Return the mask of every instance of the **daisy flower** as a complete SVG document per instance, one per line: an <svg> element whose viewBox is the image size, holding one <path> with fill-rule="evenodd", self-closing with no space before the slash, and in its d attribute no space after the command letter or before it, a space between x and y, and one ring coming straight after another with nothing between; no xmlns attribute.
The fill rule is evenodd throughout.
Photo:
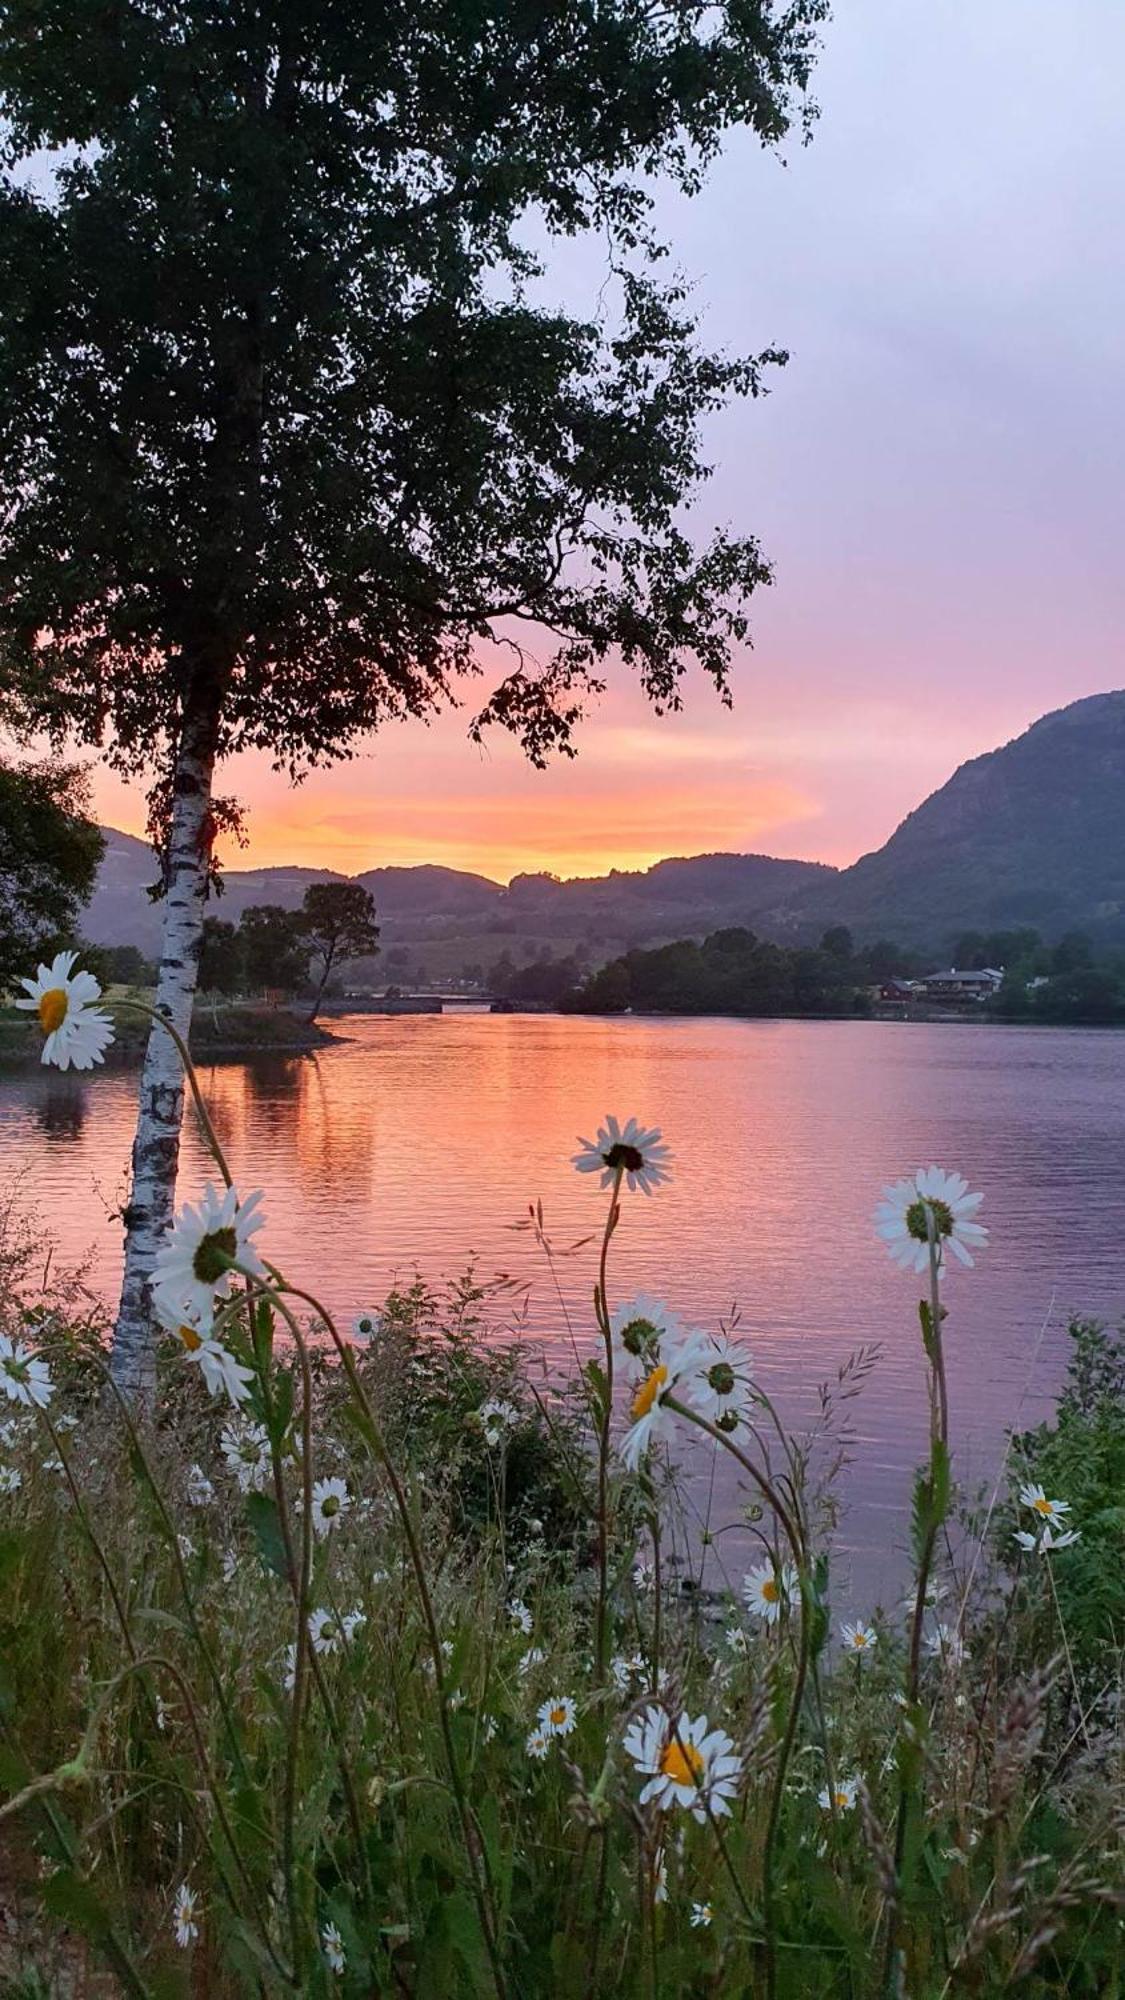
<svg viewBox="0 0 1125 2000"><path fill-rule="evenodd" d="M186 1494L189 1505L196 1508L201 1508L210 1504L215 1497L213 1484L198 1463L193 1463L189 1469L186 1485Z"/></svg>
<svg viewBox="0 0 1125 2000"><path fill-rule="evenodd" d="M212 1337L202 1338L194 1328L185 1323L178 1331L188 1361L198 1365L210 1397L225 1392L231 1404L237 1407L248 1400L254 1377L253 1371L240 1363L227 1347Z"/></svg>
<svg viewBox="0 0 1125 2000"><path fill-rule="evenodd" d="M661 1708L649 1707L631 1727L624 1738L624 1750L647 1780L639 1795L640 1806L653 1801L659 1810L668 1810L677 1805L686 1807L700 1824L711 1814L729 1813L728 1800L736 1796L742 1767L731 1738L721 1729L710 1730L705 1714L691 1720L684 1712L675 1723Z"/></svg>
<svg viewBox="0 0 1125 2000"><path fill-rule="evenodd" d="M545 1760L549 1752L550 1741L547 1735L542 1729L536 1728L531 1731L526 1740L526 1751L529 1756L539 1761Z"/></svg>
<svg viewBox="0 0 1125 2000"><path fill-rule="evenodd" d="M176 1218L169 1236L159 1251L154 1264L153 1289L163 1295L168 1306L179 1310L180 1319L207 1326L215 1297L229 1297L233 1275L229 1267L233 1259L259 1277L267 1274L251 1240L265 1222L258 1208L263 1198L261 1191L252 1193L243 1203L232 1186L220 1195L209 1181L197 1208L186 1203Z"/></svg>
<svg viewBox="0 0 1125 2000"><path fill-rule="evenodd" d="M939 1270L944 1270L947 1247L966 1267L974 1264L972 1252L986 1246L989 1232L974 1219L984 1195L970 1192L963 1177L932 1166L884 1189L884 1198L875 1210L875 1226L893 1260L904 1270L922 1274L929 1270L928 1210L932 1212Z"/></svg>
<svg viewBox="0 0 1125 2000"><path fill-rule="evenodd" d="M1051 1524L1061 1523L1061 1517L1070 1511L1070 1503L1048 1499L1042 1486L1029 1484L1022 1487L1019 1494L1020 1503L1037 1514L1042 1521Z"/></svg>
<svg viewBox="0 0 1125 2000"><path fill-rule="evenodd" d="M46 1408L54 1392L47 1364L21 1343L0 1332L0 1383L10 1400L26 1407Z"/></svg>
<svg viewBox="0 0 1125 2000"><path fill-rule="evenodd" d="M784 1563L780 1570L767 1561L744 1576L743 1593L748 1610L771 1626L777 1622L783 1609L787 1609L798 1592L799 1581L796 1569L791 1563Z"/></svg>
<svg viewBox="0 0 1125 2000"><path fill-rule="evenodd" d="M221 1433L220 1444L226 1466L235 1475L240 1492L262 1491L269 1482L271 1471L268 1434L263 1426L244 1420L239 1423L228 1424Z"/></svg>
<svg viewBox="0 0 1125 2000"><path fill-rule="evenodd" d="M513 1599L508 1606L508 1612L513 1625L525 1635L530 1635L533 1628L533 1620L531 1611L521 1599Z"/></svg>
<svg viewBox="0 0 1125 2000"><path fill-rule="evenodd" d="M353 1340L362 1345L381 1333L382 1324L380 1315L370 1312L362 1312L353 1318L351 1329Z"/></svg>
<svg viewBox="0 0 1125 2000"><path fill-rule="evenodd" d="M331 1477L314 1483L311 1495L311 1515L313 1529L318 1538L324 1538L329 1534L341 1515L350 1507L351 1501L345 1481L338 1477Z"/></svg>
<svg viewBox="0 0 1125 2000"><path fill-rule="evenodd" d="M615 1117L607 1115L605 1127L598 1127L596 1140L592 1142L579 1136L579 1143L583 1150L572 1158L572 1163L580 1173L600 1173L600 1184L604 1189L624 1177L631 1191L639 1187L648 1196L656 1186L671 1178L667 1165L669 1150L658 1128L647 1130L641 1127L635 1118L630 1117L622 1129Z"/></svg>
<svg viewBox="0 0 1125 2000"><path fill-rule="evenodd" d="M198 1897L185 1881L176 1892L173 1911L174 1928L177 1945L185 1950L199 1935L199 1927L196 1920L198 1909Z"/></svg>
<svg viewBox="0 0 1125 2000"><path fill-rule="evenodd" d="M3 1465L0 1469L0 1495L10 1496L18 1492L22 1485L22 1474L17 1468Z"/></svg>
<svg viewBox="0 0 1125 2000"><path fill-rule="evenodd" d="M1067 1530L1057 1535L1053 1533L1050 1524L1045 1523L1039 1535L1025 1531L1017 1530L1015 1537L1021 1548L1027 1552L1036 1552L1044 1556L1052 1551L1070 1546L1080 1539L1080 1530Z"/></svg>
<svg viewBox="0 0 1125 2000"><path fill-rule="evenodd" d="M699 1358L697 1369L689 1387L689 1399L701 1415L721 1429L733 1430L744 1417L752 1400L752 1385L749 1354L745 1345L722 1335L709 1339Z"/></svg>
<svg viewBox="0 0 1125 2000"><path fill-rule="evenodd" d="M568 1696L554 1695L541 1705L537 1717L539 1727L545 1735L552 1737L569 1735L576 1725L576 1708L573 1699Z"/></svg>
<svg viewBox="0 0 1125 2000"><path fill-rule="evenodd" d="M358 1632L367 1624L366 1614L357 1609L341 1615L340 1626L345 1640L350 1644Z"/></svg>
<svg viewBox="0 0 1125 2000"><path fill-rule="evenodd" d="M309 1638L314 1650L321 1654L329 1654L337 1650L340 1636L340 1625L334 1613L328 1609L318 1608L309 1613L307 1624Z"/></svg>
<svg viewBox="0 0 1125 2000"><path fill-rule="evenodd" d="M544 1663L546 1658L544 1650L536 1645L525 1651L518 1662L519 1672L525 1675Z"/></svg>
<svg viewBox="0 0 1125 2000"><path fill-rule="evenodd" d="M845 1650L860 1656L873 1650L877 1642L877 1636L874 1628L861 1622L851 1623L844 1622L841 1627L841 1635Z"/></svg>
<svg viewBox="0 0 1125 2000"><path fill-rule="evenodd" d="M633 1579L636 1589L641 1592L646 1593L654 1588L656 1576L655 1566L646 1560L640 1560L633 1567Z"/></svg>
<svg viewBox="0 0 1125 2000"><path fill-rule="evenodd" d="M634 1681L643 1678L647 1672L647 1663L642 1653L636 1652L630 1656L615 1656L610 1663L611 1675L617 1692L623 1695L629 1692Z"/></svg>
<svg viewBox="0 0 1125 2000"><path fill-rule="evenodd" d="M945 1665L956 1666L963 1660L965 1651L964 1644L959 1634L944 1623L939 1622L926 1640L926 1648L931 1657L940 1658Z"/></svg>
<svg viewBox="0 0 1125 2000"><path fill-rule="evenodd" d="M57 955L50 967L40 963L36 979L21 978L28 997L15 1000L17 1009L35 1012L45 1038L40 1061L66 1070L71 1064L77 1069L89 1069L104 1059L105 1051L114 1038L109 1016L91 1004L101 997L101 987L89 971L73 972L78 953L68 950Z"/></svg>
<svg viewBox="0 0 1125 2000"><path fill-rule="evenodd" d="M666 1345L657 1364L635 1389L630 1405L630 1426L621 1445L622 1458L630 1470L636 1470L642 1459L658 1439L669 1434L674 1424L676 1413L668 1407L668 1399L675 1395L697 1365L701 1348L701 1336L690 1335L682 1343Z"/></svg>
<svg viewBox="0 0 1125 2000"><path fill-rule="evenodd" d="M321 1931L321 1944L324 1955L332 1971L337 1974L342 1974L346 1966L346 1957L341 1933L334 1923L328 1922Z"/></svg>
<svg viewBox="0 0 1125 2000"><path fill-rule="evenodd" d="M849 1811L855 1807L857 1797L859 1781L858 1777L852 1776L845 1779L838 1779L831 1794L826 1786L818 1792L817 1803L824 1810Z"/></svg>
<svg viewBox="0 0 1125 2000"><path fill-rule="evenodd" d="M691 1928L709 1928L713 1920L713 1906L709 1903L692 1903L690 1917Z"/></svg>
<svg viewBox="0 0 1125 2000"><path fill-rule="evenodd" d="M660 1358L662 1342L676 1342L684 1336L680 1318L649 1294L640 1291L633 1300L619 1307L611 1316L610 1325L615 1372L625 1382L634 1382L644 1378Z"/></svg>
<svg viewBox="0 0 1125 2000"><path fill-rule="evenodd" d="M489 1399L479 1407L478 1416L486 1443L494 1447L500 1440L504 1430L519 1422L519 1412L511 1402L501 1399Z"/></svg>

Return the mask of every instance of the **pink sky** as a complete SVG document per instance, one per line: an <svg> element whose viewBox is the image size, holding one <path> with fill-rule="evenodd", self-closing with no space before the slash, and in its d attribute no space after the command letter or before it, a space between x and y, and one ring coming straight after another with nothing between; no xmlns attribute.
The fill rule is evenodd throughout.
<svg viewBox="0 0 1125 2000"><path fill-rule="evenodd" d="M465 740L465 716L388 730L353 763L313 775L296 791L256 756L231 763L221 781L249 807L250 860L360 868L432 860L505 878L524 868L588 874L708 849L756 850L846 863L874 846L963 760L1011 738L1047 709L1124 682L1125 568L1122 558L1125 338L1125 152L1118 95L1125 68L1125 11L1116 0L1071 0L1064 27L1055 0L848 0L829 29L816 89L823 110L813 143L781 163L736 139L696 203L666 202L662 216L680 266L696 280L710 342L736 351L787 345L793 357L764 402L734 407L713 423L707 442L716 473L698 511L702 527L723 519L758 536L778 575L753 612L755 648L738 666L733 716L696 683L682 715L658 721L621 677L585 723L578 760L535 773L499 735L483 753ZM552 283L577 311L604 274L601 247L568 245L552 265ZM143 830L142 792L98 773L98 815L125 830Z"/></svg>

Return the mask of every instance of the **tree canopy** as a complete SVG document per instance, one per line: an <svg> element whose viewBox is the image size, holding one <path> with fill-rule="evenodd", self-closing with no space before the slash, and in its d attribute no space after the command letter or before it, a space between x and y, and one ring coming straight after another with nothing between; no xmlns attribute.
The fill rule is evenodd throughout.
<svg viewBox="0 0 1125 2000"><path fill-rule="evenodd" d="M345 962L378 953L380 931L375 919L375 904L372 895L360 883L343 881L312 884L305 890L300 917L301 930L313 959L319 960L320 974L309 1017L310 1022L315 1020L331 975Z"/></svg>
<svg viewBox="0 0 1125 2000"><path fill-rule="evenodd" d="M67 0L10 0L0 27L0 452L8 501L0 518L0 619L11 681L38 722L99 744L128 771L151 770L201 687L219 702L218 751L257 744L290 766L348 755L357 731L437 708L490 656L509 663L472 711L471 726L511 728L535 760L563 747L611 651L633 665L658 706L677 706L680 675L694 659L725 691L733 643L746 635L745 598L770 574L752 538L720 532L699 552L679 514L704 475L697 421L730 394L755 394L775 353L719 358L698 346L686 282L662 272L645 185L657 174L693 190L727 126L747 123L770 145L786 134L807 79L824 3L645 7L631 0L375 6L288 0L269 10L174 0L75 9ZM615 284L615 313L585 320L545 305L525 221L546 233L605 232ZM14 172L40 148L66 147L49 199Z"/></svg>
<svg viewBox="0 0 1125 2000"><path fill-rule="evenodd" d="M78 913L91 892L104 845L103 836L87 815L88 797L85 775L78 767L50 763L17 765L0 759L0 991L72 937Z"/></svg>

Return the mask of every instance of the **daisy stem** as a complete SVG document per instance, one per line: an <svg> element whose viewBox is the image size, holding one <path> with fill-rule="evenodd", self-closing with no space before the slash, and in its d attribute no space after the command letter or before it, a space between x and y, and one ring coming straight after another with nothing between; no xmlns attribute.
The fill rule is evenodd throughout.
<svg viewBox="0 0 1125 2000"><path fill-rule="evenodd" d="M270 1447L277 1511L287 1560L288 1579L296 1603L298 1624L295 1643L292 1724L286 1767L285 1816L283 1820L290 1881L294 1862L292 1843L296 1812L296 1781L300 1731L304 1706L304 1672L306 1665L312 1673L333 1741L357 1859L368 1896L372 1893L369 1865L355 1785L339 1720L308 1634L312 1562L312 1384L307 1347L296 1318L280 1296L274 1301L286 1321L298 1353L302 1381L301 1447L302 1509L300 1562L296 1560L288 1518L280 1451L271 1434ZM267 1290L246 1268L235 1266L248 1283ZM296 1922L296 1899L290 1902L291 1924ZM263 1394L268 1398L269 1388L262 1370Z"/></svg>
<svg viewBox="0 0 1125 2000"><path fill-rule="evenodd" d="M113 1394L126 1427L137 1465L152 1496L166 1532L188 1620L197 1649L204 1662L213 1687L234 1763L243 1782L249 1783L249 1776L218 1667L202 1631L187 1580L186 1570L177 1535L167 1504L153 1473L127 1401L108 1367L95 1354L94 1361L99 1373Z"/></svg>
<svg viewBox="0 0 1125 2000"><path fill-rule="evenodd" d="M325 1327L337 1351L364 1422L362 1434L390 1484L408 1548L433 1661L441 1732L479 1919L499 2000L505 2000L506 1989L495 1927L493 1889L486 1848L469 1803L452 1736L440 1635L421 1548L405 1491L350 1351L327 1308L313 1295L289 1283L271 1266L272 1285L256 1277L253 1282L262 1296L276 1302L292 1329L296 1321L281 1297L279 1288L310 1306Z"/></svg>
<svg viewBox="0 0 1125 2000"><path fill-rule="evenodd" d="M767 2000L775 2000L777 1977L774 1895L774 1864L776 1843L786 1779L803 1702L810 1655L809 1618L804 1589L802 1587L800 1631L796 1675L772 1790L763 1850L762 1875L763 1927Z"/></svg>
<svg viewBox="0 0 1125 2000"><path fill-rule="evenodd" d="M782 1500L775 1485L766 1473L758 1466L735 1444L730 1436L720 1431L696 1411L670 1394L664 1400L667 1407L694 1424L730 1452L749 1474L774 1511L784 1531L798 1566L804 1566L805 1552L803 1536L794 1515Z"/></svg>
<svg viewBox="0 0 1125 2000"><path fill-rule="evenodd" d="M623 1169L619 1167L615 1173L600 1251L598 1284L595 1294L595 1310L605 1349L605 1387L598 1441L598 1592L595 1640L595 1681L600 1688L605 1682L608 1651L608 1564L609 1556L608 1497L610 1444L614 1382L613 1343L607 1299L607 1272L609 1245L620 1214L619 1197Z"/></svg>
<svg viewBox="0 0 1125 2000"><path fill-rule="evenodd" d="M667 1398L668 1406L724 1445L751 1476L775 1512L789 1542L802 1579L800 1628L796 1676L772 1792L762 1860L763 1918L767 2000L774 2000L776 1989L776 1947L773 1901L773 1862L785 1782L803 1703L810 1656L809 1616L804 1579L807 1559L802 1529L797 1518L787 1508L769 1477L725 1434L719 1431L696 1412L671 1396Z"/></svg>
<svg viewBox="0 0 1125 2000"><path fill-rule="evenodd" d="M47 1411L43 1409L40 1414L51 1437L64 1474L79 1521L103 1573L129 1658L129 1666L116 1677L118 1681L142 1664L134 1642L126 1611L100 1540L92 1525L61 1438ZM228 1833L228 1843L241 1873L253 1894L253 1887L233 1837ZM294 1984L293 1978L276 1956L263 1928L263 1938L276 1965L288 1983ZM194 1711L178 1670L169 1666L188 1701L194 1730ZM221 1802L216 1799L216 1810L221 1820L226 1820ZM146 1688L146 1696L155 1713L151 1695ZM232 1895L232 1905L237 1907Z"/></svg>
<svg viewBox="0 0 1125 2000"><path fill-rule="evenodd" d="M940 1256L934 1211L928 1200L924 1205L929 1252L930 1302L920 1308L930 1369L931 1442L928 1509L926 1529L919 1555L917 1583L911 1627L906 1689L907 1713L916 1709L920 1682L921 1646L927 1594L937 1539L946 1511L937 1505L937 1494L948 1478L948 1402L942 1343L942 1309L940 1301ZM893 1868L895 1892L888 1902L884 1983L887 1996L893 1996L899 1988L899 1958L898 1937L905 1860L913 1787L907 1771L901 1768Z"/></svg>
<svg viewBox="0 0 1125 2000"><path fill-rule="evenodd" d="M199 1086L194 1063L184 1039L169 1019L157 1009L135 998L121 999L114 1004L140 1013L159 1025L167 1032L177 1048L207 1144L215 1160L225 1184L229 1188L234 1184L229 1167Z"/></svg>

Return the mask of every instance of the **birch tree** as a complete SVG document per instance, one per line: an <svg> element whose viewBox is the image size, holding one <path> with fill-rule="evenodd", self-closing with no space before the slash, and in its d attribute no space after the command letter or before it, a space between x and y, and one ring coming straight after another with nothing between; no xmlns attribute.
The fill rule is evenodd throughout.
<svg viewBox="0 0 1125 2000"><path fill-rule="evenodd" d="M679 707L681 676L695 662L726 699L733 650L747 637L747 599L770 573L754 538L727 529L693 542L683 512L703 477L700 420L732 395L756 395L777 352L719 357L702 345L685 284L666 265L649 192L662 181L693 193L729 127L747 126L769 147L808 119L805 91L826 0L569 0L225 0L3 0L0 13L0 638L8 689L32 725L97 748L124 774L160 779L169 802L159 1009L184 1033L190 1021L213 836L215 764L250 746L292 771L352 754L371 730L460 702L470 735L511 730L535 763L574 749L573 730L611 662L635 671L657 710ZM114 1362L118 1381L135 1390L151 1368L148 1274L172 1209L184 1091L169 1038L154 1030L143 1067ZM551 303L550 239L590 232L604 248L605 282L597 310L583 316Z"/></svg>

